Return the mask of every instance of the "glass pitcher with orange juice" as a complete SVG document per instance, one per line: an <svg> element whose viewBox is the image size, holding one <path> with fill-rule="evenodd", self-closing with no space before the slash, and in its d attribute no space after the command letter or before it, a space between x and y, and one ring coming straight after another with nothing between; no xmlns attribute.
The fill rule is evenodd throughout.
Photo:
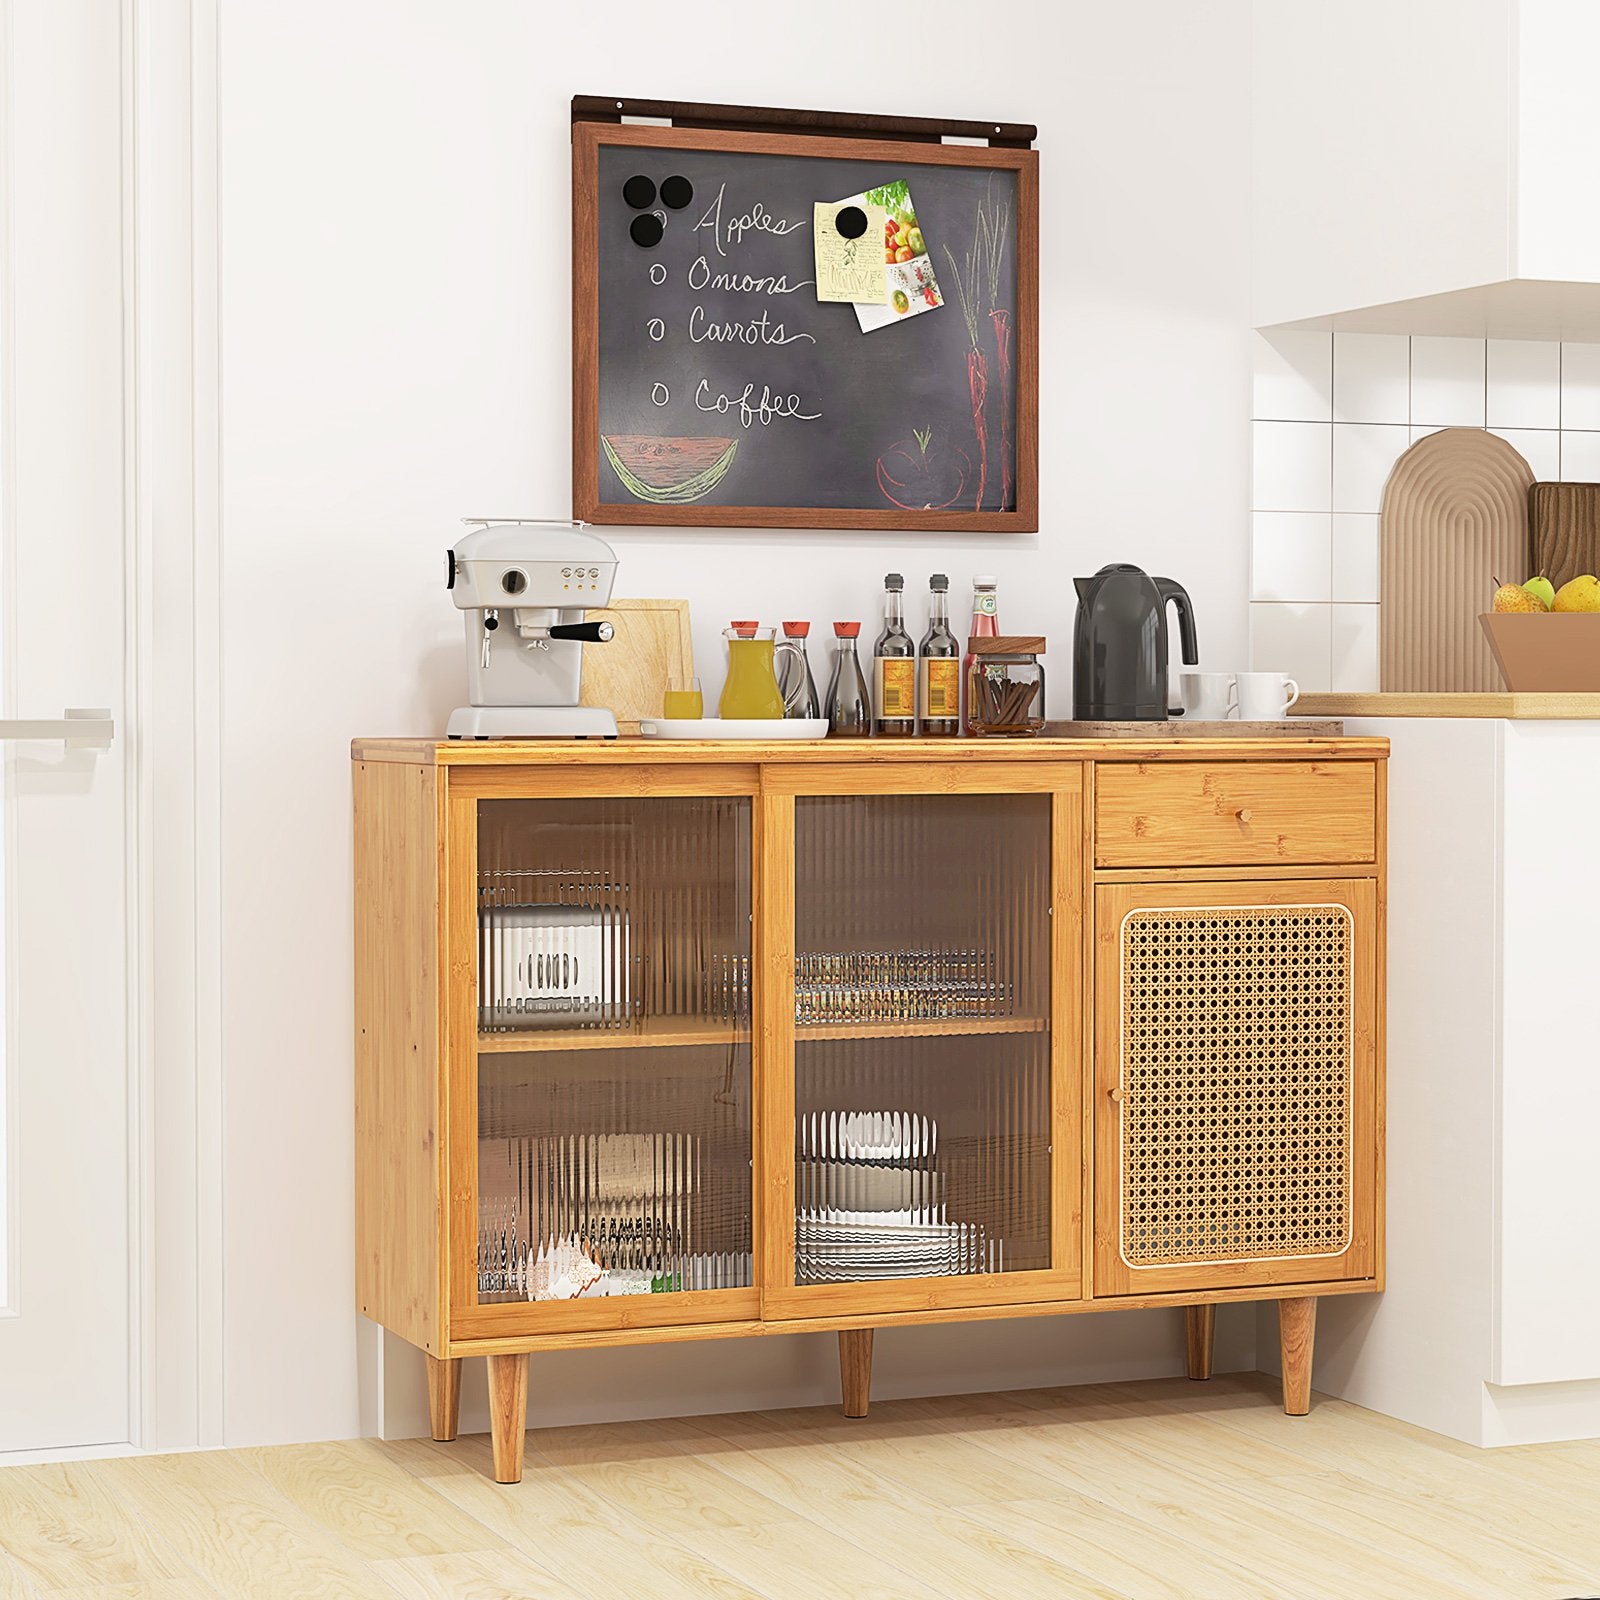
<svg viewBox="0 0 1600 1600"><path fill-rule="evenodd" d="M775 629L759 627L755 622L736 622L723 632L728 651L728 673L719 704L719 714L724 719L781 719L785 713L784 697L778 686L774 665Z"/></svg>

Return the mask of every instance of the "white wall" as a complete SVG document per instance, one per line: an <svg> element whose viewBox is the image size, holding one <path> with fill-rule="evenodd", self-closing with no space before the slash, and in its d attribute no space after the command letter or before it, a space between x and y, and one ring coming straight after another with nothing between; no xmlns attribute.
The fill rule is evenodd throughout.
<svg viewBox="0 0 1600 1600"><path fill-rule="evenodd" d="M1055 706L1066 705L1073 576L1127 558L1189 585L1206 660L1237 665L1245 645L1248 411L1248 15L1245 3L930 0L891 38L845 0L780 13L710 0L687 14L632 0L597 9L487 0L464 6L419 0L221 0L219 55L222 403L224 1168L226 1437L229 1443L355 1433L360 1422L352 1264L349 740L354 734L436 733L464 687L458 619L440 587L441 556L462 515L565 515L569 507L568 101L574 91L1037 121L1042 159L1042 533L1012 538L638 531L618 534L621 594L689 596L708 692L721 680L713 631L730 615L842 617L867 613L885 568L950 571L958 596L974 569L997 571L1006 625L1051 635ZM562 1415L820 1400L835 1390L822 1340L773 1341L559 1358ZM1121 1327L1096 1319L925 1331L884 1340L878 1366L886 1391L911 1372L926 1390L1177 1369L1176 1317ZM1249 1364L1250 1336L1241 1317L1227 1355Z"/></svg>

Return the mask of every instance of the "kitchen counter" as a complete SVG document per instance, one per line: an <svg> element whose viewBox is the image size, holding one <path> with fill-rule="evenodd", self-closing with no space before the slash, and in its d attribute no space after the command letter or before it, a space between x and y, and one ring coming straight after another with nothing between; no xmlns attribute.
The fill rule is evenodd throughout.
<svg viewBox="0 0 1600 1600"><path fill-rule="evenodd" d="M1600 1078L1593 995L1600 968L1600 859L1594 848L1594 800L1600 784L1600 695L1375 694L1303 696L1295 709L1349 717L1348 732L1390 740L1388 928L1393 976L1387 1006L1389 1078L1388 1289L1381 1305L1354 1319L1332 1306L1318 1337L1333 1353L1319 1367L1319 1388L1474 1444L1511 1444L1600 1436L1600 1187L1594 1183L1594 1132L1600 1125Z"/></svg>
<svg viewBox="0 0 1600 1600"><path fill-rule="evenodd" d="M1294 706L1294 716L1349 718L1481 718L1519 720L1600 720L1600 694L1560 693L1426 693L1393 692L1345 694L1327 693L1303 694Z"/></svg>

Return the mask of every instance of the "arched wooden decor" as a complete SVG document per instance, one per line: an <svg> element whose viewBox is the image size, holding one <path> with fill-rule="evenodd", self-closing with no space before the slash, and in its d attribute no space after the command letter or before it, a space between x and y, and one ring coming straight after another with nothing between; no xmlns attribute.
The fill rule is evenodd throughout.
<svg viewBox="0 0 1600 1600"><path fill-rule="evenodd" d="M1476 617L1491 605L1495 577L1518 583L1529 575L1528 491L1535 477L1526 460L1506 441L1481 429L1451 428L1425 436L1400 457L1387 482L1382 499L1381 642L1381 688L1386 691L1500 691L1504 685Z"/></svg>

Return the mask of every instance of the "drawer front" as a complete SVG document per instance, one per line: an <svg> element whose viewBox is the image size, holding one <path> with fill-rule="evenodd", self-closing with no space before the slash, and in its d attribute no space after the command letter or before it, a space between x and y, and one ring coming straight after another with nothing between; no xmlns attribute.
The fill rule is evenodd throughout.
<svg viewBox="0 0 1600 1600"><path fill-rule="evenodd" d="M1238 866L1363 863L1375 860L1377 784L1373 762L1329 762L1105 764L1097 766L1095 785L1095 853L1097 866L1112 868L1197 865Z"/></svg>

